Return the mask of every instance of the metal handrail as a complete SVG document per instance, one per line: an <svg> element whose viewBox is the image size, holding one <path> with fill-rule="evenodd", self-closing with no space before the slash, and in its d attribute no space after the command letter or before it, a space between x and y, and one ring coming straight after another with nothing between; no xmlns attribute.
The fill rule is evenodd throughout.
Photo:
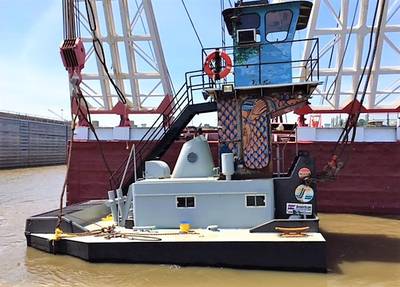
<svg viewBox="0 0 400 287"><path fill-rule="evenodd" d="M222 47L222 46L211 47L207 47L202 49L202 55L207 55L203 53L203 51L205 52L209 50L214 50L218 49L220 50L225 49L227 50L239 47L240 48L247 48L256 46L271 46L285 44L289 43L304 42L313 41L318 42L319 38L309 38L307 39L295 39L288 41L271 42L265 43L255 43L245 44L226 46Z"/></svg>
<svg viewBox="0 0 400 287"><path fill-rule="evenodd" d="M172 112L168 113L168 117L173 116L175 108L175 103L180 102L182 98L184 98L187 93L187 89L185 89L186 83L182 85L182 86L173 98L171 102L161 111L159 116L152 125L146 132L142 137L137 146L138 147L135 152L135 158L137 154L141 158L140 152L142 151L144 144L157 137L159 130L155 137L154 134L158 129L163 128L163 120L166 113L168 111L171 109ZM119 177L121 176L120 172L121 172L124 165L123 162L118 169L114 172L113 176L117 176L118 178L117 182L119 181ZM132 163L128 158L126 162L130 169ZM184 92L181 96L182 90ZM162 122L159 124L160 120Z"/></svg>
<svg viewBox="0 0 400 287"><path fill-rule="evenodd" d="M261 54L260 52L262 47L275 46L291 44L296 43L303 43L312 42L312 46L309 54L302 59L296 60L281 61L261 62L260 57L258 63L250 64L233 65L232 68L239 67L245 67L258 66L259 70L259 76L261 80L261 66L266 65L271 65L289 63L305 63L304 71L308 74L304 74L304 80L313 79L314 72L316 72L316 77L319 81L319 38L312 38L310 39L297 39L289 41L278 42L262 43L257 43L245 44L223 47L218 47L206 48L202 49L202 57L204 63L204 57L203 55L207 55L207 52L218 50L223 50L229 55L234 56L237 49L241 49L252 48L258 49L258 53L259 57ZM308 62L309 61L315 65L310 65L310 71L305 68Z"/></svg>
<svg viewBox="0 0 400 287"><path fill-rule="evenodd" d="M169 128L175 124L177 119L182 115L187 106L193 104L193 91L204 89L204 86L211 85L211 83L205 84L192 84L192 79L196 77L204 77L204 74L202 70L197 70L185 74L186 81L178 91L169 104L161 111L159 116L152 125L146 132L136 146L135 156L135 162L128 158L125 165L123 164L114 172L113 176L118 176L117 182L119 181L123 167L125 166L129 169L136 166L140 169L143 165L142 161L148 154L143 155L142 153L147 146L148 143L156 141L164 136L169 130ZM165 117L167 117L168 122L165 124ZM120 182L123 186L125 180ZM139 163L136 164L137 159L139 159Z"/></svg>

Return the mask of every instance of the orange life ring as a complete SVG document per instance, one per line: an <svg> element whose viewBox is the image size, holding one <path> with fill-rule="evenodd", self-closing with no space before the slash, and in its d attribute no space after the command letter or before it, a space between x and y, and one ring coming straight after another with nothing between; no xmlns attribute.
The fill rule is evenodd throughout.
<svg viewBox="0 0 400 287"><path fill-rule="evenodd" d="M232 61L228 54L223 51L216 50L207 56L204 65L204 71L211 79L216 80L222 79L228 76L232 68ZM216 62L217 58L219 57L225 61L225 66L223 70L221 71L216 71L214 67L211 66L212 62Z"/></svg>

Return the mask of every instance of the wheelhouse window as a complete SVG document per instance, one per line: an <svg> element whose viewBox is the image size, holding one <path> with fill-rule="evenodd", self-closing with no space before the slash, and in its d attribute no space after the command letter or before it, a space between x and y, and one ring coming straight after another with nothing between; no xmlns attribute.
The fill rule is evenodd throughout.
<svg viewBox="0 0 400 287"><path fill-rule="evenodd" d="M289 10L283 10L279 11L275 11L267 13L265 21L266 23L266 37L267 41L272 42L277 42L284 41L287 37L292 19L292 12Z"/></svg>
<svg viewBox="0 0 400 287"><path fill-rule="evenodd" d="M249 13L251 14L243 14L239 16L237 25L237 29L258 29L260 24L260 17L258 14L254 13Z"/></svg>
<svg viewBox="0 0 400 287"><path fill-rule="evenodd" d="M194 208L195 206L195 197L193 196L188 196L186 197L177 197L176 200L176 207L179 208Z"/></svg>
<svg viewBox="0 0 400 287"><path fill-rule="evenodd" d="M239 15L237 21L236 25L237 41L240 44L248 44L261 41L260 40L259 33L260 20L260 16L256 13L251 13L247 14L243 14Z"/></svg>
<svg viewBox="0 0 400 287"><path fill-rule="evenodd" d="M264 195L246 195L246 207L265 207L266 205L266 196Z"/></svg>

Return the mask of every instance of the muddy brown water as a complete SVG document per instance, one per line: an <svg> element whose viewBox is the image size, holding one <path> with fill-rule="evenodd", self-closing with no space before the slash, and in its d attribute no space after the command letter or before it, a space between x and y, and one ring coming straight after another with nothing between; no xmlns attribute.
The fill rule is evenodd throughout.
<svg viewBox="0 0 400 287"><path fill-rule="evenodd" d="M49 254L27 247L24 235L25 220L28 216L57 208L59 194L62 184L65 170L63 166L9 170L0 170L0 286L175 286L305 286L309 287L336 286L391 286L400 286L400 217L381 217L337 214L321 214L321 228L328 242L328 258L329 272L325 274L290 272L237 270L226 268L182 267L171 265L98 264L89 263L73 257Z"/></svg>

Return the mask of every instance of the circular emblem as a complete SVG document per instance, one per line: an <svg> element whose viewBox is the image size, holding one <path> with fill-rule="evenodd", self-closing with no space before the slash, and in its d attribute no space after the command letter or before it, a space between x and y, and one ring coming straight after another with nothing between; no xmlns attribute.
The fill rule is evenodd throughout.
<svg viewBox="0 0 400 287"><path fill-rule="evenodd" d="M304 167L300 169L298 173L298 175L300 179L305 179L303 178L309 177L311 176L311 172L309 168Z"/></svg>
<svg viewBox="0 0 400 287"><path fill-rule="evenodd" d="M314 191L313 190L310 186L304 185L302 184L297 187L295 191L295 196L298 201L305 203L305 202L309 202L313 199L314 195Z"/></svg>
<svg viewBox="0 0 400 287"><path fill-rule="evenodd" d="M196 153L192 152L190 152L187 156L187 160L191 163L193 163L197 161L198 157L198 155Z"/></svg>

